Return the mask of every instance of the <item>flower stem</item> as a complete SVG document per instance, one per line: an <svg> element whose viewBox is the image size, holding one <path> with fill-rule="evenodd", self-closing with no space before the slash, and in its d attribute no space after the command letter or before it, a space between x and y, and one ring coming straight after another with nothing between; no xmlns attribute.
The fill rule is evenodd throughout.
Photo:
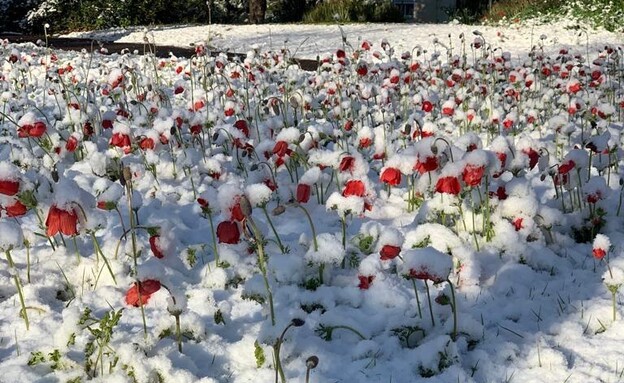
<svg viewBox="0 0 624 383"><path fill-rule="evenodd" d="M92 232L91 231L91 235L96 253L97 254L102 257L103 260L115 285L117 285L117 283L116 279L109 262L105 255L104 254L100 246L94 233Z"/></svg>
<svg viewBox="0 0 624 383"><path fill-rule="evenodd" d="M180 316L178 313L177 315L173 315L175 316L176 326L176 339L178 347L178 350L181 354L182 352L182 339L180 321Z"/></svg>
<svg viewBox="0 0 624 383"><path fill-rule="evenodd" d="M318 251L318 243L317 241L315 228L311 217L307 209L300 204L295 204L296 207L298 207L303 210L307 218L312 232L313 240L314 252Z"/></svg>
<svg viewBox="0 0 624 383"><path fill-rule="evenodd" d="M274 305L272 291L268 280L267 271L266 258L264 250L263 240L262 236L253 219L252 219L250 215L247 219L253 231L257 246L258 260L259 267L261 272L267 293L268 296L271 320L272 325L275 326L276 323Z"/></svg>
<svg viewBox="0 0 624 383"><path fill-rule="evenodd" d="M263 205L262 208L261 208L276 238L279 247L282 254L285 254L285 248L282 243L279 235L275 228L269 215L267 211L266 205Z"/></svg>
<svg viewBox="0 0 624 383"><path fill-rule="evenodd" d="M24 244L26 248L26 252L27 270L26 268L27 274L27 281L30 285L31 281L31 277L30 273L31 269L30 256L30 245L29 241L25 240L24 243Z"/></svg>
<svg viewBox="0 0 624 383"><path fill-rule="evenodd" d="M457 329L458 325L457 312L456 298L454 285L453 284L450 280L451 279L447 279L447 281L449 285L451 293L451 306L453 313L453 331L451 337L453 341L455 341L457 337Z"/></svg>
<svg viewBox="0 0 624 383"><path fill-rule="evenodd" d="M333 330L338 329L343 329L348 330L352 332L361 338L361 340L365 340L367 339L362 333L355 329L349 326L345 325L339 325L337 326L332 326Z"/></svg>
<svg viewBox="0 0 624 383"><path fill-rule="evenodd" d="M429 287L427 281L428 280L424 280L428 300L428 304L429 308L431 321L432 323L432 327L435 327L435 322L432 308L432 304L431 299Z"/></svg>
<svg viewBox="0 0 624 383"><path fill-rule="evenodd" d="M218 249L217 244L217 240L215 232L213 220L212 215L210 212L207 213L210 225L211 231L213 249L215 260L216 266L219 267L220 265L220 261Z"/></svg>
<svg viewBox="0 0 624 383"><path fill-rule="evenodd" d="M73 235L72 237L72 241L74 245L74 249L77 257L78 264L80 264L81 260L80 251L79 253L76 237L76 235Z"/></svg>
<svg viewBox="0 0 624 383"><path fill-rule="evenodd" d="M419 318L422 319L422 313L420 301L418 291L417 293L417 288L415 278L411 278L412 283L415 294L416 299L417 303Z"/></svg>
<svg viewBox="0 0 624 383"><path fill-rule="evenodd" d="M23 292L20 279L17 272L16 268L9 250L6 250L5 253L9 266L9 267L13 269L13 276L20 302L21 308L20 312L23 313L23 317L27 332L29 329L29 319L27 313L27 309L25 303Z"/></svg>

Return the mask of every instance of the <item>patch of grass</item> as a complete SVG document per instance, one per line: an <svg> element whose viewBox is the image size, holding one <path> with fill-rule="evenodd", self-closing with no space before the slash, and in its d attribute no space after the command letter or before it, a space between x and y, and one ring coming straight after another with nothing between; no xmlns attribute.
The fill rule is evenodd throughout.
<svg viewBox="0 0 624 383"><path fill-rule="evenodd" d="M489 22L500 23L511 21L515 22L531 20L535 20L546 23L563 19L568 19L578 23L587 24L595 28L603 28L609 31L624 31L621 21L624 16L624 0L575 0L571 1L557 0L502 0L494 3L490 10L483 15L483 19Z"/></svg>
<svg viewBox="0 0 624 383"><path fill-rule="evenodd" d="M389 0L360 1L356 0L338 0L334 1L326 1L319 4L304 15L303 20L304 23L335 23L364 22L404 22L403 16L398 8Z"/></svg>

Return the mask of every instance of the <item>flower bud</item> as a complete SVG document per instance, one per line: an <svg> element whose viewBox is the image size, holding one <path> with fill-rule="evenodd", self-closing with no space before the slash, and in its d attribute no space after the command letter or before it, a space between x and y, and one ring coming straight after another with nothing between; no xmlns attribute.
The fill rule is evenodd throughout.
<svg viewBox="0 0 624 383"><path fill-rule="evenodd" d="M297 318L293 318L291 322L293 326L298 327L304 326L305 322L303 319Z"/></svg>
<svg viewBox="0 0 624 383"><path fill-rule="evenodd" d="M286 209L284 205L279 205L273 209L272 213L274 216L278 216L284 213Z"/></svg>
<svg viewBox="0 0 624 383"><path fill-rule="evenodd" d="M252 212L252 208L249 200L246 196L242 195L240 199L239 203L241 211L244 217L248 217L251 216Z"/></svg>
<svg viewBox="0 0 624 383"><path fill-rule="evenodd" d="M126 183L128 183L132 181L132 173L129 167L128 166L124 166L122 172L123 178Z"/></svg>
<svg viewBox="0 0 624 383"><path fill-rule="evenodd" d="M319 358L316 356L314 355L307 358L306 363L306 367L309 369L313 369L317 367L319 362Z"/></svg>

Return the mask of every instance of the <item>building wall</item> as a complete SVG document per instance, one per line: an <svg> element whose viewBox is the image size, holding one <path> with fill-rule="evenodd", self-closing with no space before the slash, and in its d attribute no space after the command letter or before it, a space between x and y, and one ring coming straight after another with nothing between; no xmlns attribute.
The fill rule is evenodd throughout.
<svg viewBox="0 0 624 383"><path fill-rule="evenodd" d="M395 4L405 11L409 12L413 9L413 14L412 16L413 20L417 22L432 23L449 21L447 14L448 9L454 10L456 6L456 0L393 0Z"/></svg>

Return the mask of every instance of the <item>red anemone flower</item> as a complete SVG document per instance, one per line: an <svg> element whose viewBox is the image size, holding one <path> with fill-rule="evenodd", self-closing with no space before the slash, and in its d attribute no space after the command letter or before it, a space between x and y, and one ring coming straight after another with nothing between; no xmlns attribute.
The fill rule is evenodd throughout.
<svg viewBox="0 0 624 383"><path fill-rule="evenodd" d="M34 138L40 137L45 133L47 128L45 123L38 121L39 122L35 122L33 126L29 129L28 133L30 137L36 137Z"/></svg>
<svg viewBox="0 0 624 383"><path fill-rule="evenodd" d="M373 275L367 276L362 275L358 275L359 282L358 287L362 290L368 290L373 281L375 277Z"/></svg>
<svg viewBox="0 0 624 383"><path fill-rule="evenodd" d="M606 252L604 249L600 248L594 248L593 247L592 252L593 255L596 259L601 260L606 256Z"/></svg>
<svg viewBox="0 0 624 383"><path fill-rule="evenodd" d="M139 143L139 147L143 150L153 150L155 147L155 143L153 139L148 137L145 137L141 139Z"/></svg>
<svg viewBox="0 0 624 383"><path fill-rule="evenodd" d="M151 250L155 257L159 258L160 259L164 257L164 255L160 246L160 235L154 235L149 238L149 241Z"/></svg>
<svg viewBox="0 0 624 383"><path fill-rule="evenodd" d="M457 177L453 176L445 176L447 177L442 177L438 179L435 189L437 193L442 193L455 195L459 194L461 190L461 186L459 181Z"/></svg>
<svg viewBox="0 0 624 383"><path fill-rule="evenodd" d="M231 218L232 221L237 221L241 222L245 219L245 215L244 215L240 205L240 196L236 196L234 205L230 208Z"/></svg>
<svg viewBox="0 0 624 383"><path fill-rule="evenodd" d="M109 211L114 210L116 207L117 206L115 201L107 201L101 200L97 202L96 207L99 209Z"/></svg>
<svg viewBox="0 0 624 383"><path fill-rule="evenodd" d="M26 206L18 200L15 200L14 203L6 207L4 207L8 217L19 217L25 215L27 211L28 210Z"/></svg>
<svg viewBox="0 0 624 383"><path fill-rule="evenodd" d="M47 226L46 235L49 237L53 236L60 232L69 236L78 234L77 228L78 216L73 208L70 210L59 209L56 205L52 205L49 210L46 222L46 228Z"/></svg>
<svg viewBox="0 0 624 383"><path fill-rule="evenodd" d="M240 131L247 137L249 137L249 130L247 121L245 120L239 119L241 120L237 120L234 124L234 127Z"/></svg>
<svg viewBox="0 0 624 383"><path fill-rule="evenodd" d="M433 104L429 101L424 101L422 104L422 109L423 111L428 113L432 111L433 109Z"/></svg>
<svg viewBox="0 0 624 383"><path fill-rule="evenodd" d="M298 203L304 203L308 202L310 195L311 189L310 185L306 184L298 184L296 192L296 199Z"/></svg>
<svg viewBox="0 0 624 383"><path fill-rule="evenodd" d="M347 131L353 130L352 129L354 125L354 122L351 120L347 120L344 126L344 130Z"/></svg>
<svg viewBox="0 0 624 383"><path fill-rule="evenodd" d="M348 171L352 171L354 167L355 163L355 158L351 156L346 156L342 158L342 159L339 166L339 170L342 172Z"/></svg>
<svg viewBox="0 0 624 383"><path fill-rule="evenodd" d="M529 157L529 168L532 169L536 166L539 159L539 153L532 148L526 148L521 151Z"/></svg>
<svg viewBox="0 0 624 383"><path fill-rule="evenodd" d="M485 167L481 165L479 166L468 164L464 169L462 173L462 179L467 185L472 187L476 186L480 184L484 173Z"/></svg>
<svg viewBox="0 0 624 383"><path fill-rule="evenodd" d="M445 279L440 276L435 275L425 268L421 268L417 270L413 269L409 269L409 278L411 278L423 280L430 280L434 282L435 283L439 283L445 281L443 280Z"/></svg>
<svg viewBox="0 0 624 383"><path fill-rule="evenodd" d="M380 180L380 181L385 183L391 186L396 186L400 184L401 180L401 172L396 168L389 167L391 168L387 168L381 173Z"/></svg>
<svg viewBox="0 0 624 383"><path fill-rule="evenodd" d="M233 221L222 221L217 227L216 232L218 239L219 243L231 244L235 244L239 243L240 239L240 232L237 223Z"/></svg>
<svg viewBox="0 0 624 383"><path fill-rule="evenodd" d="M65 149L69 152L74 152L76 149L78 145L78 139L74 136L70 136L67 141L65 147Z"/></svg>
<svg viewBox="0 0 624 383"><path fill-rule="evenodd" d="M0 194L11 196L15 195L18 192L20 184L18 180L8 180L4 179L6 180L0 180Z"/></svg>
<svg viewBox="0 0 624 383"><path fill-rule="evenodd" d="M570 170L574 169L576 164L575 163L573 160L570 160L560 165L558 171L561 174L565 174L569 173Z"/></svg>
<svg viewBox="0 0 624 383"><path fill-rule="evenodd" d="M275 154L279 157L282 157L289 153L288 143L284 141L278 141L275 145L273 149L273 154Z"/></svg>
<svg viewBox="0 0 624 383"><path fill-rule="evenodd" d="M414 170L418 171L421 175L422 174L436 170L438 166L438 160L436 156L427 156L424 161L422 163L419 157L414 167Z"/></svg>
<svg viewBox="0 0 624 383"><path fill-rule="evenodd" d="M345 197L352 196L363 197L365 193L365 186L363 182L359 180L350 180L345 183L345 185L342 194Z"/></svg>
<svg viewBox="0 0 624 383"><path fill-rule="evenodd" d="M372 145L372 139L367 137L363 138L362 137L359 141L359 146L357 146L361 149L363 149L367 148Z"/></svg>
<svg viewBox="0 0 624 383"><path fill-rule="evenodd" d="M135 282L132 286L127 292L125 297L125 301L129 306L139 307L148 303L148 301L154 293L161 289L161 283L157 280L152 279L148 279L141 282Z"/></svg>
<svg viewBox="0 0 624 383"><path fill-rule="evenodd" d="M396 258L399 254L401 250L401 248L397 246L389 245L384 245L380 251L380 259L383 260L390 260Z"/></svg>
<svg viewBox="0 0 624 383"><path fill-rule="evenodd" d="M110 145L122 148L131 146L131 143L130 136L126 134L120 133L114 133L111 138L110 141Z"/></svg>

